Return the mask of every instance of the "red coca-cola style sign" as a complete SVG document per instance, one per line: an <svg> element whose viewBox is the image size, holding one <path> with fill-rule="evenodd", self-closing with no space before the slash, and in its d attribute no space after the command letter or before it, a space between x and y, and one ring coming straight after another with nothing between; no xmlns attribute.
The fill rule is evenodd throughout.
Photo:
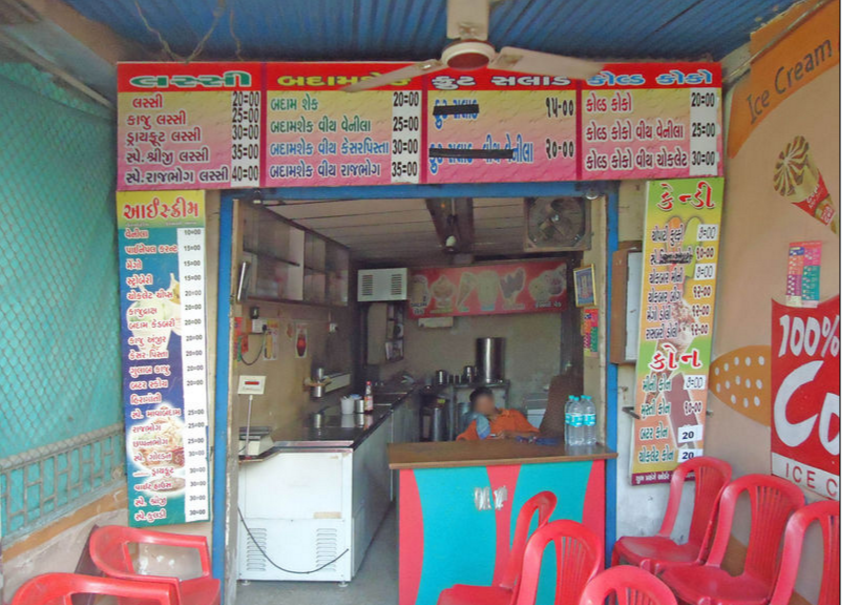
<svg viewBox="0 0 842 605"><path fill-rule="evenodd" d="M771 381L773 410L771 450L772 454L772 472L821 495L839 500L840 408L840 328L839 295L811 309L791 307L773 302Z"/></svg>

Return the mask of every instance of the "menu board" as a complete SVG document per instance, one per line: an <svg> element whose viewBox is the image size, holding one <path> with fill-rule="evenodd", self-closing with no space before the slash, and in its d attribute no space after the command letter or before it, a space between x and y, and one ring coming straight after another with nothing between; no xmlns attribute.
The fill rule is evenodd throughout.
<svg viewBox="0 0 842 605"><path fill-rule="evenodd" d="M719 240L723 198L723 178L648 181L644 238L639 349L636 373L635 410L639 419L635 419L632 443L632 485L669 482L672 470L680 463L703 454L708 375L710 362Z"/></svg>
<svg viewBox="0 0 842 605"><path fill-rule="evenodd" d="M446 71L429 77L427 99L427 133L429 159L426 167L428 183L570 181L577 179L577 92L575 84L566 78L545 76L527 76L485 69L474 72ZM435 157L436 149L443 149L456 154L467 152L477 157ZM500 157L482 158L486 153Z"/></svg>
<svg viewBox="0 0 842 605"><path fill-rule="evenodd" d="M639 64L607 64L600 74L592 77L582 83L580 133L582 142L580 180L611 180L716 176L722 174L721 71L717 63Z"/></svg>
<svg viewBox="0 0 842 605"><path fill-rule="evenodd" d="M412 270L409 287L409 318L548 312L559 312L567 307L567 265L564 261L550 260L465 267L427 268Z"/></svg>
<svg viewBox="0 0 842 605"><path fill-rule="evenodd" d="M121 343L123 375L122 391L126 434L129 522L133 526L163 525L207 520L209 516L208 479L208 420L205 297L205 216L203 191L169 191L160 193L140 192L117 192L117 203L121 306Z"/></svg>
<svg viewBox="0 0 842 605"><path fill-rule="evenodd" d="M262 186L363 186L421 182L422 96L422 79L400 81L376 90L348 93L339 89L367 77L371 77L408 65L391 63L269 63L266 72L266 139Z"/></svg>
<svg viewBox="0 0 842 605"><path fill-rule="evenodd" d="M118 70L118 190L222 189L255 187L260 185L260 137L263 82L260 63L221 63L120 63Z"/></svg>

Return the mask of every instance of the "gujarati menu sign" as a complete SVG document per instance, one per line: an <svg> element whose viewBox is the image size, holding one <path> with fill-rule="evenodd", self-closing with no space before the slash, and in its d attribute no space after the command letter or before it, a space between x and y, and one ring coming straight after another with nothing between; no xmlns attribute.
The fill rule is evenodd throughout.
<svg viewBox="0 0 842 605"><path fill-rule="evenodd" d="M421 182L421 138L422 95L420 79L400 81L378 90L348 93L339 89L360 80L407 65L390 63L269 63L266 72L266 140L262 184L266 187L376 185Z"/></svg>
<svg viewBox="0 0 842 605"><path fill-rule="evenodd" d="M258 186L260 177L260 137L263 82L260 63L221 63L121 63L118 70L118 190L222 189Z"/></svg>
<svg viewBox="0 0 842 605"><path fill-rule="evenodd" d="M163 525L207 520L209 516L208 479L208 421L205 296L205 216L203 191L168 191L164 192L118 192L117 197L118 234L121 293L121 346L123 361L123 398L126 435L129 521L134 526Z"/></svg>
<svg viewBox="0 0 842 605"><path fill-rule="evenodd" d="M636 373L635 410L640 419L635 419L632 443L632 485L669 482L672 470L680 463L703 454L708 374L711 352L716 278L723 196L723 178L652 181L647 183L646 215L643 248L643 274L639 349Z"/></svg>
<svg viewBox="0 0 842 605"><path fill-rule="evenodd" d="M548 312L559 312L565 309L567 304L567 265L563 261L549 260L466 267L425 268L412 270L409 288L409 318Z"/></svg>
<svg viewBox="0 0 842 605"><path fill-rule="evenodd" d="M697 63L653 64L607 64L601 73L583 82L581 93L581 180L612 180L709 176L722 175L721 72L719 64Z"/></svg>

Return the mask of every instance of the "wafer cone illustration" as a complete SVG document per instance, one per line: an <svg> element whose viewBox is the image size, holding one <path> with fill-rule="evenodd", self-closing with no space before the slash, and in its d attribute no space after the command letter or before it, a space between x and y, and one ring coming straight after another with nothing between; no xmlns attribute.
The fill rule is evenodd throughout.
<svg viewBox="0 0 842 605"><path fill-rule="evenodd" d="M838 214L833 204L823 178L813 158L809 144L804 137L798 135L780 153L776 163L773 177L775 190L786 199L806 212L825 225L829 225L834 233L838 233Z"/></svg>

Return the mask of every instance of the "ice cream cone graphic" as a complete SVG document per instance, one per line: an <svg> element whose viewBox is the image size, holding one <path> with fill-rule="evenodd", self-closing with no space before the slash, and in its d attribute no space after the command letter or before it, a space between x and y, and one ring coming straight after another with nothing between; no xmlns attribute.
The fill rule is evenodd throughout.
<svg viewBox="0 0 842 605"><path fill-rule="evenodd" d="M780 195L824 224L829 226L834 233L838 233L838 214L831 199L823 178L813 158L809 144L804 137L798 135L779 153L774 172L774 188Z"/></svg>

